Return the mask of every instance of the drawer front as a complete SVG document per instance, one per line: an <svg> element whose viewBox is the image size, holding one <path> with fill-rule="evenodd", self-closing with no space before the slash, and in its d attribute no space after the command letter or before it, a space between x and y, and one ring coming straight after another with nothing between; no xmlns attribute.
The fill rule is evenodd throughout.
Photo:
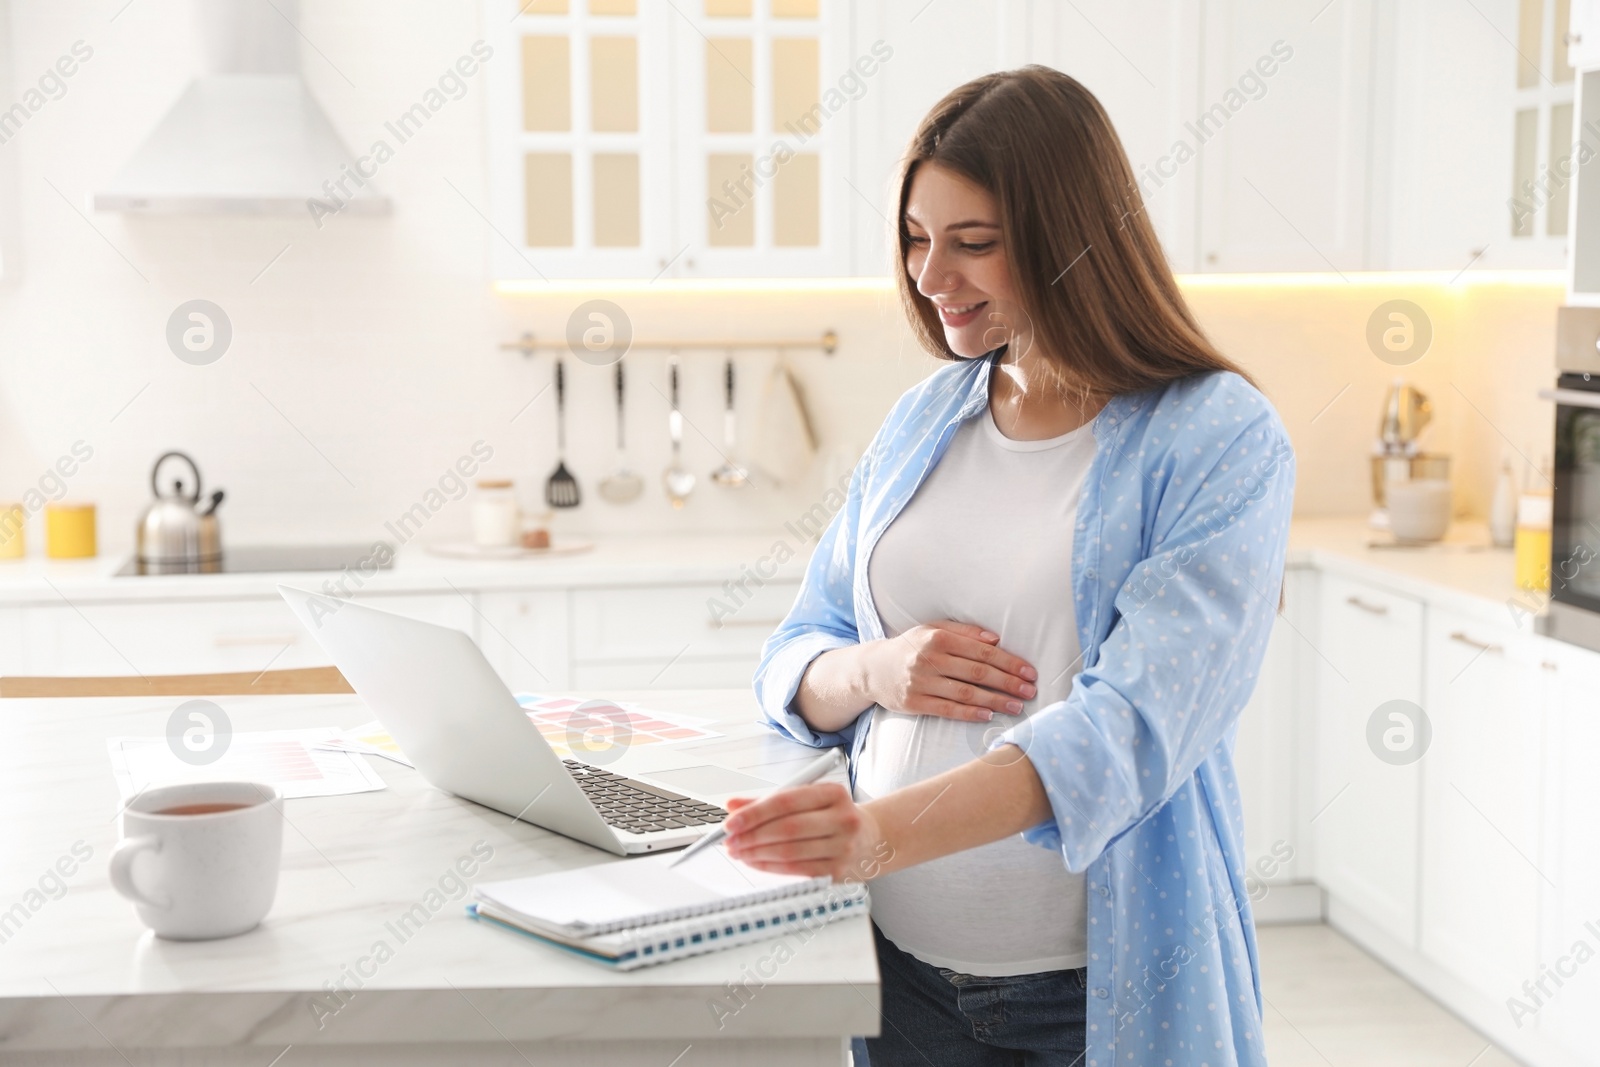
<svg viewBox="0 0 1600 1067"><path fill-rule="evenodd" d="M477 612L474 593L465 590L461 593L383 594L357 595L356 602L416 619L459 630L471 636L477 637Z"/></svg>
<svg viewBox="0 0 1600 1067"><path fill-rule="evenodd" d="M331 660L282 600L273 598L252 600L94 603L29 606L23 609L22 670L29 674L68 676L203 673L282 669L330 664ZM473 633L474 612L471 603L455 595L362 596L361 603Z"/></svg>
<svg viewBox="0 0 1600 1067"><path fill-rule="evenodd" d="M24 640L24 626L23 613L20 608L0 609L0 676L26 673L26 656Z"/></svg>
<svg viewBox="0 0 1600 1067"><path fill-rule="evenodd" d="M71 676L200 673L288 668L328 664L329 659L281 600L169 603L133 603L32 606L24 609L26 672L31 674Z"/></svg>
<svg viewBox="0 0 1600 1067"><path fill-rule="evenodd" d="M567 593L560 591L535 591L531 592L486 592L478 594L479 618L479 645L499 675L514 692L559 690L569 688L568 653Z"/></svg>
<svg viewBox="0 0 1600 1067"><path fill-rule="evenodd" d="M710 584L579 590L573 594L573 657L576 662L655 661L663 665L675 657L692 660L720 657L754 657L788 612L799 590L798 583L773 583L745 592Z"/></svg>
<svg viewBox="0 0 1600 1067"><path fill-rule="evenodd" d="M1372 584L1338 575L1324 573L1321 578L1324 609L1323 626L1338 631L1352 627L1373 632L1385 630L1412 644L1421 641L1422 603L1416 599Z"/></svg>

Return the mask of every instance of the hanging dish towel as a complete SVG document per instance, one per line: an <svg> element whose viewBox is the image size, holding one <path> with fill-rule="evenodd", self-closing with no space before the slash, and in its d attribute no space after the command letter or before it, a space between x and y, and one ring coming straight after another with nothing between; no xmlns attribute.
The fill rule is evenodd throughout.
<svg viewBox="0 0 1600 1067"><path fill-rule="evenodd" d="M810 467L817 449L816 441L799 386L786 364L780 359L774 366L765 384L751 458L752 464L781 485L793 484L803 478Z"/></svg>

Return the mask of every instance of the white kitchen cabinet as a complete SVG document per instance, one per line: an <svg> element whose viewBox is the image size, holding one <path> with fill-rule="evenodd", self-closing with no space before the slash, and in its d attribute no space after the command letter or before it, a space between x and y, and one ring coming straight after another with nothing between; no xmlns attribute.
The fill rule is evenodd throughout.
<svg viewBox="0 0 1600 1067"><path fill-rule="evenodd" d="M1550 642L1436 607L1429 610L1426 645L1428 713L1432 723L1432 742L1421 764L1424 776L1420 952L1493 1003L1502 1003L1537 967L1540 899L1551 880L1540 864L1544 727Z"/></svg>
<svg viewBox="0 0 1600 1067"><path fill-rule="evenodd" d="M23 636L24 632L22 614L18 611L0 611L0 676L13 675L25 673L26 654Z"/></svg>
<svg viewBox="0 0 1600 1067"><path fill-rule="evenodd" d="M980 75L1013 67L1024 61L1017 41L1026 35L1028 4L1003 0L986 6L984 17L976 17L968 4L873 2L851 4L852 39L857 50L881 39L893 52L855 107L859 123L854 146L849 207L856 268L862 274L897 270L894 240L898 167L914 132L928 111L949 91ZM1053 43L1033 60L1053 64ZM1102 0L1094 0L1084 8L1100 8Z"/></svg>
<svg viewBox="0 0 1600 1067"><path fill-rule="evenodd" d="M1572 188L1571 207L1573 212L1571 251L1568 262L1568 304L1600 307L1600 155L1579 166ZM1600 125L1600 69L1584 72L1579 79L1575 121L1582 128Z"/></svg>
<svg viewBox="0 0 1600 1067"><path fill-rule="evenodd" d="M24 628L24 673L51 676L135 675L257 671L328 664L329 659L281 599L145 603L125 602L30 605L19 612Z"/></svg>
<svg viewBox="0 0 1600 1067"><path fill-rule="evenodd" d="M1215 0L1204 7L1202 91L1188 141L1200 147L1199 269L1210 272L1359 270L1366 266L1373 0L1344 0L1327 6L1324 0Z"/></svg>
<svg viewBox="0 0 1600 1067"><path fill-rule="evenodd" d="M722 13L742 6L726 2L680 5L672 22L673 157L675 169L674 252L682 251L669 267L673 276L689 278L832 276L853 274L848 207L851 142L858 104L881 75L881 55L875 55L870 41L850 41L848 4L842 0L749 2L737 17Z"/></svg>
<svg viewBox="0 0 1600 1067"><path fill-rule="evenodd" d="M1396 762L1380 757L1369 743L1369 725L1381 707L1394 700L1423 705L1423 605L1416 600L1334 574L1322 574L1317 635L1313 810L1310 815L1316 880L1336 899L1406 946L1415 945L1417 932L1420 762ZM1396 724L1383 715L1384 730Z"/></svg>
<svg viewBox="0 0 1600 1067"><path fill-rule="evenodd" d="M578 689L749 687L762 645L790 609L800 588L795 582L771 582L742 590L708 584L667 585L625 588L578 589L572 593L572 685Z"/></svg>
<svg viewBox="0 0 1600 1067"><path fill-rule="evenodd" d="M479 613L478 642L486 657L513 692L558 690L569 688L568 597L567 591L525 591L513 592L485 591L477 595Z"/></svg>
<svg viewBox="0 0 1600 1067"><path fill-rule="evenodd" d="M356 602L416 619L459 630L473 637L477 634L477 609L472 591L464 590L458 593L421 593L407 594L373 593L356 596Z"/></svg>
<svg viewBox="0 0 1600 1067"><path fill-rule="evenodd" d="M1199 46L1203 6L1181 0L1092 0L1078 4L1028 4L1023 38L1007 50L1008 67L1024 62L1045 64L1069 74L1095 94L1109 114L1133 168L1150 219L1174 269L1186 272L1197 270L1195 208L1199 187L1200 161L1174 149L1182 142L1196 148L1185 124L1196 117L1202 57Z"/></svg>
<svg viewBox="0 0 1600 1067"><path fill-rule="evenodd" d="M489 211L501 240L494 243L493 268L499 279L837 276L853 273L849 177L857 103L878 68L870 41L853 43L845 0L730 1L678 5L619 0L596 4L547 0L486 0L486 39L496 58L485 66L488 87Z"/></svg>
<svg viewBox="0 0 1600 1067"><path fill-rule="evenodd" d="M1600 691L1600 654L1552 641L1545 644L1552 670L1547 719L1544 834L1539 865L1553 884L1540 883L1543 892L1539 960L1545 969L1505 984L1505 995L1537 1010L1536 1020L1541 1032L1576 1058L1595 1062L1595 1020L1600 1018L1600 966L1579 959L1600 947L1600 812L1600 777L1594 770L1595 753L1600 752L1600 718L1596 698ZM1545 981L1542 1005L1521 988L1521 981Z"/></svg>
<svg viewBox="0 0 1600 1067"><path fill-rule="evenodd" d="M1251 877L1264 886L1296 881L1302 869L1302 846L1296 828L1297 818L1295 758L1299 720L1296 687L1295 656L1299 639L1293 623L1280 618L1274 626L1255 689L1241 716L1235 743L1234 754L1245 832L1246 857ZM1285 612L1293 618L1299 603L1286 604ZM1294 584L1286 579L1289 597L1295 597Z"/></svg>
<svg viewBox="0 0 1600 1067"><path fill-rule="evenodd" d="M1566 154L1560 131L1560 103L1572 100L1570 74L1564 82L1553 56L1533 89L1517 89L1516 56L1506 45L1518 33L1518 0L1484 0L1470 5L1452 0L1408 0L1378 7L1374 96L1385 105L1374 109L1372 184L1372 269L1560 269L1565 259L1566 185L1533 200L1523 194L1530 221L1515 237L1510 203L1517 198L1515 172L1518 122L1535 137L1524 150L1545 164ZM1546 136L1546 152L1538 152L1539 131ZM1540 107L1540 93L1554 98ZM1518 109L1533 111L1519 120Z"/></svg>
<svg viewBox="0 0 1600 1067"><path fill-rule="evenodd" d="M798 583L784 582L750 588L749 595L731 596L725 588L709 584L671 585L625 588L577 589L573 595L573 655L579 662L644 659L711 658L757 654L766 638L783 619L798 593Z"/></svg>
<svg viewBox="0 0 1600 1067"><path fill-rule="evenodd" d="M16 619L23 630L21 663L13 673L53 676L132 675L259 671L329 664L331 660L281 599L92 602L75 598L71 603L31 605L5 613ZM358 602L474 633L474 610L470 600L451 594L366 595Z"/></svg>
<svg viewBox="0 0 1600 1067"><path fill-rule="evenodd" d="M1569 63L1575 68L1581 70L1600 68L1600 0L1569 0L1569 21L1566 29Z"/></svg>

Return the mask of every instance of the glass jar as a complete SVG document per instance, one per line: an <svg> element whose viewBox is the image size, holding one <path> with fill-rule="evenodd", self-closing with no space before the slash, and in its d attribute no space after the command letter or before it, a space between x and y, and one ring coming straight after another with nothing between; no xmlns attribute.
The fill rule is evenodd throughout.
<svg viewBox="0 0 1600 1067"><path fill-rule="evenodd" d="M1519 501L1516 527L1514 535L1515 580L1518 587L1524 590L1540 592L1549 591L1553 517L1552 498L1549 494L1530 492L1523 495Z"/></svg>
<svg viewBox="0 0 1600 1067"><path fill-rule="evenodd" d="M483 548L504 548L518 544L520 521L512 480L479 480L477 484L471 507L471 519L474 543Z"/></svg>

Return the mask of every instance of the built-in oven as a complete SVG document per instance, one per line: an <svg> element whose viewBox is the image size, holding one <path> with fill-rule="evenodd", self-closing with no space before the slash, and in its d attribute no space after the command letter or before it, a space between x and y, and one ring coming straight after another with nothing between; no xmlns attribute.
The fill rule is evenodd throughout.
<svg viewBox="0 0 1600 1067"><path fill-rule="evenodd" d="M1541 629L1548 635L1600 651L1600 307L1561 307L1558 312L1556 389L1541 390L1540 396L1555 402L1553 515L1551 535L1550 600Z"/></svg>

